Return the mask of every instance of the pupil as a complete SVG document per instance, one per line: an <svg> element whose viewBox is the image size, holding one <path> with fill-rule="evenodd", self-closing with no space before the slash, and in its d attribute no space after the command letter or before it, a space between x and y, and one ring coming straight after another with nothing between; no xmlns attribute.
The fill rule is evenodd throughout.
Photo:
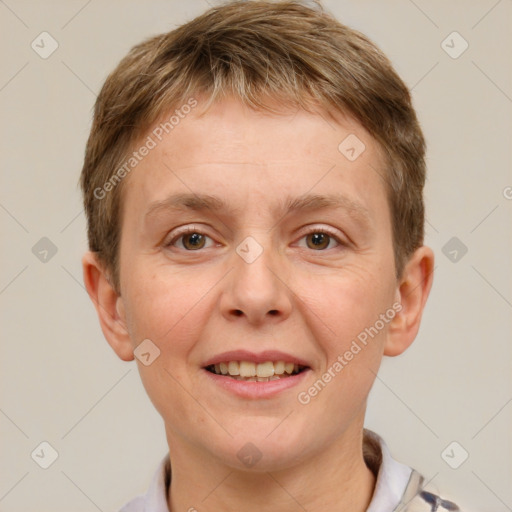
<svg viewBox="0 0 512 512"><path fill-rule="evenodd" d="M197 248L202 246L202 242L204 242L203 237L203 235L196 233L195 233L188 235L189 236L185 239L189 241L187 245L193 246L191 247Z"/></svg>
<svg viewBox="0 0 512 512"><path fill-rule="evenodd" d="M320 247L324 247L329 244L328 243L328 236L324 233L314 233L311 235L311 240L312 244L317 248Z"/></svg>

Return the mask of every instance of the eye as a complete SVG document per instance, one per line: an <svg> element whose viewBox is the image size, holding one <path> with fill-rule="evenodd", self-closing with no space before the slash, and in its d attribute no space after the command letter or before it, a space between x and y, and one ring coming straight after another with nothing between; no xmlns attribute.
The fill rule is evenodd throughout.
<svg viewBox="0 0 512 512"><path fill-rule="evenodd" d="M187 228L178 233L177 232L170 242L166 244L167 247L176 246L181 249L189 251L195 251L206 247L207 240L213 241L212 239L198 230L193 228Z"/></svg>
<svg viewBox="0 0 512 512"><path fill-rule="evenodd" d="M321 251L327 249L331 249L339 246L344 245L336 235L330 231L324 228L315 228L304 235L301 239L305 239L307 249L308 248L317 251Z"/></svg>

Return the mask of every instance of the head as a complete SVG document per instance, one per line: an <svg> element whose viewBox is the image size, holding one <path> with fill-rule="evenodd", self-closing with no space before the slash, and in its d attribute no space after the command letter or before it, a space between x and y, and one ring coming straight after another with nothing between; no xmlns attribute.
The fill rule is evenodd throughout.
<svg viewBox="0 0 512 512"><path fill-rule="evenodd" d="M343 25L326 12L294 2L241 1L217 7L169 33L154 37L133 48L107 79L98 97L81 177L90 249L83 260L85 284L96 306L104 334L121 359L131 360L138 345L151 355L138 363L146 390L165 421L169 440L179 439L201 454L215 445L218 457L229 464L242 464L234 455L249 440L261 449L268 468L284 467L317 452L343 435L361 428L366 400L383 354L396 355L406 349L415 337L432 280L433 255L423 244L425 160L425 143L406 87L381 51L363 35ZM262 398L226 389L211 372L220 356L235 359L299 360L305 368L289 388ZM297 413L271 435L266 435L291 409ZM316 421L322 434L310 432L309 424Z"/></svg>

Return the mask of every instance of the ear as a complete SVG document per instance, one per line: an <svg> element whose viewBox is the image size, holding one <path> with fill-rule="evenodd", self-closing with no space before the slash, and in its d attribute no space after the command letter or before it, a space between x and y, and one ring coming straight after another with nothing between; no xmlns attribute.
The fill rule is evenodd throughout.
<svg viewBox="0 0 512 512"><path fill-rule="evenodd" d="M122 298L114 289L103 266L99 261L96 254L89 251L82 257L83 277L85 286L89 295L96 309L99 319L101 328L106 339L118 356L125 361L130 361L134 359L133 349L126 325L125 318L125 312Z"/></svg>
<svg viewBox="0 0 512 512"><path fill-rule="evenodd" d="M430 248L423 246L415 251L405 266L402 276L398 283L397 292L397 302L401 303L401 308L390 323L384 348L384 355L395 356L405 351L413 342L418 332L423 311L433 282L434 254Z"/></svg>

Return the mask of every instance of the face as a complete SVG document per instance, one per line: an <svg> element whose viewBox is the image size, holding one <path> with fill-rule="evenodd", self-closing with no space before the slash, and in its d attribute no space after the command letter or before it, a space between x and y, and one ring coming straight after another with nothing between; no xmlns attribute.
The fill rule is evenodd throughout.
<svg viewBox="0 0 512 512"><path fill-rule="evenodd" d="M138 361L141 377L148 394L164 420L172 454L172 444L233 467L243 468L245 452L262 455L258 468L269 470L290 467L361 431L366 400L382 356L397 295L390 217L378 145L358 123L346 118L337 123L303 111L278 116L252 111L232 99L215 104L202 118L194 110L163 138L140 162L124 183L120 268L121 295L117 300L117 310L127 330L132 351L145 339L146 364L160 353L148 366ZM231 373L258 374L259 378L223 375L227 368Z"/></svg>

